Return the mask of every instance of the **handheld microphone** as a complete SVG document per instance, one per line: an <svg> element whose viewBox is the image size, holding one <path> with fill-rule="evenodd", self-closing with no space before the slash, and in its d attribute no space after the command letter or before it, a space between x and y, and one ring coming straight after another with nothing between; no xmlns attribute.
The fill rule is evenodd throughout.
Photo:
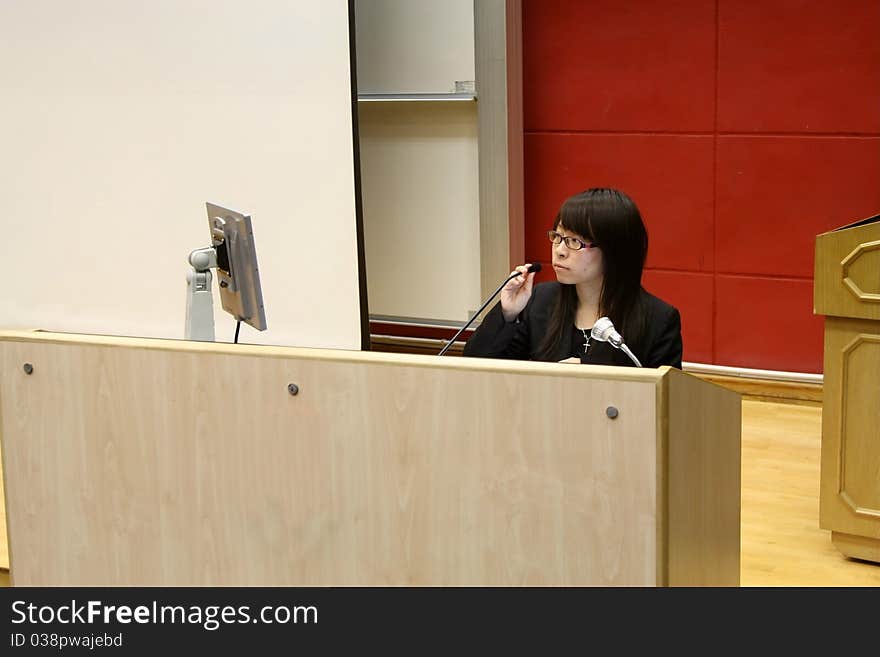
<svg viewBox="0 0 880 657"><path fill-rule="evenodd" d="M607 342L616 348L621 350L630 358L637 367L642 367L641 363L626 345L623 340L622 336L617 332L611 320L607 317L601 317L595 323L591 331L591 337L598 341Z"/></svg>
<svg viewBox="0 0 880 657"><path fill-rule="evenodd" d="M516 272L508 277L492 294L472 316L457 332L447 343L439 353L438 356L443 356L446 352L461 334L488 305L503 288L510 281L523 274L520 272ZM527 273L536 273L541 271L542 267L540 263L533 263L528 266Z"/></svg>

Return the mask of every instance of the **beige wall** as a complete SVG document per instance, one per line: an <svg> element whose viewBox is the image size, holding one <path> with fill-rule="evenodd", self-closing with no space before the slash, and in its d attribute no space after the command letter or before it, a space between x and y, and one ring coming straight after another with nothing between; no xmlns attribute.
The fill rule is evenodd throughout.
<svg viewBox="0 0 880 657"><path fill-rule="evenodd" d="M346 0L314 2L215 0L153 0L148 3L84 0L72 4L53 0L4 0L0 5L0 81L4 100L0 105L0 193L3 229L1 326L175 338L184 332L186 258L191 250L209 245L206 200L252 214L269 330L262 334L243 326L241 342L359 348L360 338L351 120L348 11ZM235 322L222 310L215 290L216 339L231 342Z"/></svg>
<svg viewBox="0 0 880 657"><path fill-rule="evenodd" d="M477 138L476 109L473 103L455 103L430 104L396 103L362 103L360 109L360 135L364 225L369 303L372 315L465 321L469 312L479 307L479 255Z"/></svg>
<svg viewBox="0 0 880 657"><path fill-rule="evenodd" d="M360 102L359 121L365 245L370 313L374 316L422 318L462 322L480 305L479 190L476 103L452 101L424 102L388 102ZM359 93L448 93L456 90L456 82L474 81L474 0L360 0L356 2L358 80Z"/></svg>

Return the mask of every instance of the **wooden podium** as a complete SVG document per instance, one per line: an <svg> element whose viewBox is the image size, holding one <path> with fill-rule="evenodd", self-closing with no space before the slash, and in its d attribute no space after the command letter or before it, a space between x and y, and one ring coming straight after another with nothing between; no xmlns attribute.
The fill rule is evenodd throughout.
<svg viewBox="0 0 880 657"><path fill-rule="evenodd" d="M825 315L822 442L821 451L820 528L831 530L832 541L841 552L847 556L880 562L880 215L817 236L816 243L814 290L814 313Z"/></svg>
<svg viewBox="0 0 880 657"><path fill-rule="evenodd" d="M640 369L41 333L0 332L2 443L13 585L281 586L398 585L597 585L601 586L738 585L740 570L740 395L671 368Z"/></svg>

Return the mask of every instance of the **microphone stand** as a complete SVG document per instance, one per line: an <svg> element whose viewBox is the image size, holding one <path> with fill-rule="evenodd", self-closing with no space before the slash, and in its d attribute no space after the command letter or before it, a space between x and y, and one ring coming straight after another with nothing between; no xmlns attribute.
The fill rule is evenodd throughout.
<svg viewBox="0 0 880 657"><path fill-rule="evenodd" d="M489 304L504 287L507 283L518 276L522 275L521 272L517 272L509 276L493 293L486 301L458 331L448 342L439 353L438 356L443 356L453 343L474 320Z"/></svg>

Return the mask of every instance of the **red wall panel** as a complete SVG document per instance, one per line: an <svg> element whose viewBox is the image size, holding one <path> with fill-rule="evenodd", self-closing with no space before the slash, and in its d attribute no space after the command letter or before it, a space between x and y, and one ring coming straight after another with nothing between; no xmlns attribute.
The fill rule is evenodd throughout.
<svg viewBox="0 0 880 657"><path fill-rule="evenodd" d="M877 213L880 208L880 138L750 137L721 136L718 141L717 192L717 213L718 249L716 254L718 271L805 277L812 277L815 239L818 234Z"/></svg>
<svg viewBox="0 0 880 657"><path fill-rule="evenodd" d="M682 315L682 335L684 351L683 360L690 362L707 363L714 362L713 344L714 336L713 317L714 305L714 277L710 274L646 270L643 277L643 285L645 289L677 307Z"/></svg>
<svg viewBox="0 0 880 657"><path fill-rule="evenodd" d="M637 0L597 0L586 2L567 0L523 0L523 85L526 96L524 119L526 130L669 130L712 131L714 124L716 11L714 2Z"/></svg>
<svg viewBox="0 0 880 657"><path fill-rule="evenodd" d="M686 361L818 373L822 366L822 318L812 315L812 282L815 235L880 211L880 38L880 0L844 0L836 4L799 0L734 1L684 0L669 3L560 0L523 0L525 227L527 258L547 262L550 253L544 234L564 197L588 187L612 185L632 195L642 210L649 230L650 246L644 286L682 310ZM543 271L540 280L553 279L552 271Z"/></svg>
<svg viewBox="0 0 880 657"><path fill-rule="evenodd" d="M744 2L740 0L719 0L718 130L723 131L752 132L876 132L880 131L880 26L880 3L876 0L839 0L835 2L818 2L814 0L763 0L759 2Z"/></svg>
<svg viewBox="0 0 880 657"><path fill-rule="evenodd" d="M715 326L715 348L717 359L726 365L763 369L817 373L822 371L823 341L823 318L813 314L813 288L811 280L768 279L719 275L716 280L717 310Z"/></svg>
<svg viewBox="0 0 880 657"><path fill-rule="evenodd" d="M525 135L525 251L527 259L548 259L550 250L545 234L566 197L590 187L613 186L630 195L639 207L649 232L648 266L657 268L708 271L713 270L713 139L709 136L651 135L542 134Z"/></svg>

